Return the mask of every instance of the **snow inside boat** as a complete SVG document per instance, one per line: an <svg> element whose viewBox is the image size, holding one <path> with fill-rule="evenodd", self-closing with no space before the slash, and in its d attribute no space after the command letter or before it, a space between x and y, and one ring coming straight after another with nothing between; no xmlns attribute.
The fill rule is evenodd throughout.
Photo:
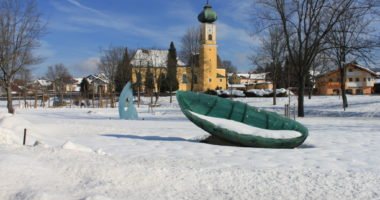
<svg viewBox="0 0 380 200"><path fill-rule="evenodd" d="M242 146L268 148L294 148L302 144L306 139L308 135L308 129L297 121L284 117L276 113L263 110L257 108L238 101L234 101L201 93L178 91L176 96L182 111L188 119L201 128L217 138Z"/></svg>

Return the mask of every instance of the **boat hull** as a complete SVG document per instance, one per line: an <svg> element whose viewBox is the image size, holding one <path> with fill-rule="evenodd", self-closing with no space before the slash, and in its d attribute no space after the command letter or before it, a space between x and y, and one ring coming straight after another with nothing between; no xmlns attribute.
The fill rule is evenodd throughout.
<svg viewBox="0 0 380 200"><path fill-rule="evenodd" d="M242 146L268 148L294 148L302 144L306 139L308 135L308 129L297 121L286 118L276 113L262 110L244 103L209 95L198 93L178 91L176 96L182 111L188 119L198 126L212 135L222 139ZM233 120L247 125L270 130L293 130L302 134L298 137L282 139L274 138L269 138L258 136L239 133L238 132L217 126L210 122L201 118L191 112L203 115L225 119Z"/></svg>

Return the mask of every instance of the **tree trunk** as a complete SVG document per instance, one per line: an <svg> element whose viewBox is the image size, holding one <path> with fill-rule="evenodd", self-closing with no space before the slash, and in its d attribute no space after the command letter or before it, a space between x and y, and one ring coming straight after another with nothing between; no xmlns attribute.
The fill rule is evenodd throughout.
<svg viewBox="0 0 380 200"><path fill-rule="evenodd" d="M298 91L298 117L304 117L304 97L305 81L305 76L299 76Z"/></svg>
<svg viewBox="0 0 380 200"><path fill-rule="evenodd" d="M26 92L23 93L24 104L24 108L27 108L27 101Z"/></svg>
<svg viewBox="0 0 380 200"><path fill-rule="evenodd" d="M312 89L313 87L312 86L308 88L308 99L311 99L312 93Z"/></svg>
<svg viewBox="0 0 380 200"><path fill-rule="evenodd" d="M153 91L154 90L150 89L150 96L151 102L150 103L152 107L153 105Z"/></svg>
<svg viewBox="0 0 380 200"><path fill-rule="evenodd" d="M191 69L191 91L195 90L194 89L194 66L192 66Z"/></svg>
<svg viewBox="0 0 380 200"><path fill-rule="evenodd" d="M60 96L60 105L62 106L64 101L63 100L64 96L63 98L63 91L61 91Z"/></svg>
<svg viewBox="0 0 380 200"><path fill-rule="evenodd" d="M34 108L37 108L38 97L36 92L34 95L35 98L34 101L35 99L34 104Z"/></svg>
<svg viewBox="0 0 380 200"><path fill-rule="evenodd" d="M7 105L8 113L14 114L14 110L15 111L12 104L12 90L10 85L8 85L7 87L6 85L5 91L6 89L7 99Z"/></svg>
<svg viewBox="0 0 380 200"><path fill-rule="evenodd" d="M343 105L344 112L348 106L348 103L346 94L345 85L346 87L345 82L345 76L344 71L345 71L344 67L342 67L339 69L340 73L341 93L342 97Z"/></svg>
<svg viewBox="0 0 380 200"><path fill-rule="evenodd" d="M170 85L169 89L170 87L170 103L172 103L172 85Z"/></svg>
<svg viewBox="0 0 380 200"><path fill-rule="evenodd" d="M274 80L273 85L273 105L276 105L276 94L277 86L277 82L278 81Z"/></svg>
<svg viewBox="0 0 380 200"><path fill-rule="evenodd" d="M111 108L114 108L115 107L114 103L115 105L114 94L112 91L110 94L110 100Z"/></svg>

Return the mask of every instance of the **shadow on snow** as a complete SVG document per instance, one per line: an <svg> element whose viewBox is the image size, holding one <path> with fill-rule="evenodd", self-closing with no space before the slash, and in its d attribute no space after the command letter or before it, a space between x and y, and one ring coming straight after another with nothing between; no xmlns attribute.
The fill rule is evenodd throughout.
<svg viewBox="0 0 380 200"><path fill-rule="evenodd" d="M132 135L114 134L104 134L101 136L112 137L118 138L135 139L140 140L157 141L183 141L192 142L194 141L183 139L185 138L175 137L170 137L152 136L140 136Z"/></svg>

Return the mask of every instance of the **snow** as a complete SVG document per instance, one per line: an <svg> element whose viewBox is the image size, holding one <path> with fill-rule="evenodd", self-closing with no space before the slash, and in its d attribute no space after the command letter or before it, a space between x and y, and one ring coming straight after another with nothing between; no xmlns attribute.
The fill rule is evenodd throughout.
<svg viewBox="0 0 380 200"><path fill-rule="evenodd" d="M246 91L248 92L246 93L252 93L256 95L256 96L260 96L261 97L270 95L274 92L273 91L272 89L251 89ZM290 91L283 88L279 88L281 89L276 89L276 93L277 95L280 94L289 94L294 95L294 93Z"/></svg>
<svg viewBox="0 0 380 200"><path fill-rule="evenodd" d="M169 50L146 49L145 49L138 49L135 54L131 62L134 66L148 66L148 64L153 66L154 67L166 67L167 65L167 61ZM186 64L178 58L177 57L177 62L178 66L185 66Z"/></svg>
<svg viewBox="0 0 380 200"><path fill-rule="evenodd" d="M224 119L213 117L203 115L189 111L192 114L213 124L217 127L227 129L233 131L237 133L242 134L257 136L265 138L282 139L286 139L293 138L301 136L300 132L295 131L283 130L271 130L263 129L247 125L246 124L237 122L233 120Z"/></svg>
<svg viewBox="0 0 380 200"><path fill-rule="evenodd" d="M265 80L266 77L268 73L237 73L236 75L243 78L247 79L256 80ZM233 75L235 73L229 73L228 75L229 77Z"/></svg>
<svg viewBox="0 0 380 200"><path fill-rule="evenodd" d="M0 102L0 199L33 200L76 200L81 199L92 200L145 199L265 199L380 199L380 122L380 96L348 96L349 108L344 112L341 107L341 99L337 96L326 96L305 98L305 118L296 118L309 129L309 136L303 145L295 149L266 149L211 145L197 142L198 138L204 138L208 134L190 122L182 113L177 103L169 104L169 98L159 98L160 107L155 107L153 113L148 111L148 105L143 105L138 108L140 120L119 120L117 108L55 108L19 109L16 104L16 115L6 114L5 101ZM271 98L239 98L235 99L266 110L283 113L284 103L292 105L296 102L296 97L277 99L278 106L273 106ZM28 129L26 146L21 146L24 127Z"/></svg>
<svg viewBox="0 0 380 200"><path fill-rule="evenodd" d="M216 91L219 96L222 95L232 96L241 97L245 97L244 91L239 90L235 89L228 89L226 90L218 90Z"/></svg>

